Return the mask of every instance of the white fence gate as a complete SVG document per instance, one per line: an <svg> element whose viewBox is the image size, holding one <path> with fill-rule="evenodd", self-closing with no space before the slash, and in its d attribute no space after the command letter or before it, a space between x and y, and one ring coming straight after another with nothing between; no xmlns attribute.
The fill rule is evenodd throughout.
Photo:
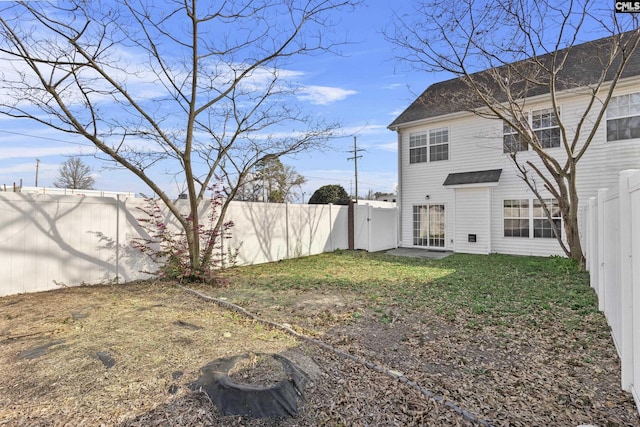
<svg viewBox="0 0 640 427"><path fill-rule="evenodd" d="M112 281L124 282L148 277L143 271L154 271L156 267L148 258L131 246L131 241L145 233L138 224L137 218L144 216L140 210L146 203L144 199L122 197L89 197L74 195L52 195L0 192L0 295L41 291L86 283L90 284ZM231 229L232 238L224 243L227 250L239 248L236 259L238 265L256 264L349 248L349 223L348 206L252 203L246 202L232 202L225 217L236 225ZM368 219L359 236L358 248L373 251L396 248L397 209L368 208L363 206L368 216L359 213L361 219ZM165 213L166 218L170 221L170 215Z"/></svg>
<svg viewBox="0 0 640 427"><path fill-rule="evenodd" d="M585 250L591 285L596 291L599 301L599 309L603 311L611 328L612 337L621 360L621 385L623 389L632 393L637 407L640 408L640 171L628 170L620 173L618 189L599 189L597 198L591 198L587 207Z"/></svg>
<svg viewBox="0 0 640 427"><path fill-rule="evenodd" d="M354 223L355 239L355 249L360 249L372 252L398 247L398 212L397 208L389 208L375 207L371 205L355 205Z"/></svg>

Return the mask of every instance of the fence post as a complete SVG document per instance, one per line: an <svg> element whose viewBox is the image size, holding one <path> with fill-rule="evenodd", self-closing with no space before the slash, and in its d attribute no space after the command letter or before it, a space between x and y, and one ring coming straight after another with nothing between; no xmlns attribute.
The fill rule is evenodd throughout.
<svg viewBox="0 0 640 427"><path fill-rule="evenodd" d="M116 234L115 257L116 269L115 280L116 284L119 284L119 280L120 272L119 268L120 266L120 213L121 203L120 196L118 193L116 196Z"/></svg>
<svg viewBox="0 0 640 427"><path fill-rule="evenodd" d="M400 212L398 208L396 207L394 212L395 224L394 236L395 240L395 248L398 248L400 245Z"/></svg>
<svg viewBox="0 0 640 427"><path fill-rule="evenodd" d="M604 312L605 308L605 301L606 297L605 292L606 289L605 284L605 273L604 256L605 238L604 234L605 228L604 224L605 198L608 188L598 190L598 247L598 258L597 262L598 282L598 292L599 310Z"/></svg>
<svg viewBox="0 0 640 427"><path fill-rule="evenodd" d="M588 201L588 217L587 240L588 248L587 252L588 264L588 270L590 274L590 286L597 292L599 291L598 282L599 277L598 258L598 210L596 197L591 197Z"/></svg>
<svg viewBox="0 0 640 427"><path fill-rule="evenodd" d="M369 204L367 204L367 252L371 252L372 244L372 242L371 244L372 239L373 207Z"/></svg>
<svg viewBox="0 0 640 427"><path fill-rule="evenodd" d="M355 250L355 215L356 201L350 199L348 207L348 242L349 250Z"/></svg>
<svg viewBox="0 0 640 427"><path fill-rule="evenodd" d="M592 251L591 244L592 246L592 207L590 203L591 198L589 198L586 205L584 209L585 224L584 241L585 265L585 270L589 272L591 270L590 265L590 259Z"/></svg>
<svg viewBox="0 0 640 427"><path fill-rule="evenodd" d="M289 202L285 202L285 230L286 252L286 258L289 259L291 258L290 253L290 244L289 225L290 221L289 212L290 206Z"/></svg>
<svg viewBox="0 0 640 427"><path fill-rule="evenodd" d="M619 263L621 306L621 347L620 351L621 367L621 388L626 391L631 391L634 376L633 357L633 322L632 255L632 245L631 232L632 228L631 205L629 186L629 177L638 171L626 170L619 173L619 246L620 254Z"/></svg>
<svg viewBox="0 0 640 427"><path fill-rule="evenodd" d="M330 250L333 251L335 250L334 244L333 217L333 205L331 202L329 205L329 236Z"/></svg>

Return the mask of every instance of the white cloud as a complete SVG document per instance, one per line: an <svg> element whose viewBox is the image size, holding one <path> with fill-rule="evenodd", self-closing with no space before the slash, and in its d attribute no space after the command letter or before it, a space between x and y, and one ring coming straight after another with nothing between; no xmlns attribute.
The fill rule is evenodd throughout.
<svg viewBox="0 0 640 427"><path fill-rule="evenodd" d="M2 175L20 175L24 173L30 173L35 172L36 164L35 158L34 161L30 162L17 163L5 165L3 165L2 170Z"/></svg>
<svg viewBox="0 0 640 427"><path fill-rule="evenodd" d="M352 95L356 94L358 91L344 89L335 87L309 85L311 86L305 86L302 90L302 94L298 95L298 99L304 101L308 101L316 105L327 105L337 101L343 100Z"/></svg>
<svg viewBox="0 0 640 427"><path fill-rule="evenodd" d="M397 142L389 142L391 143L380 144L376 144L375 148L385 151L396 153L397 151Z"/></svg>

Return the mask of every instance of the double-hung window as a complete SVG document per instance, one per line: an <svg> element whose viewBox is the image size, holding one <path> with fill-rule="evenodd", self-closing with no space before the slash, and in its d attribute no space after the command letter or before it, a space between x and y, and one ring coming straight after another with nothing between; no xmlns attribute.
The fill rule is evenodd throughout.
<svg viewBox="0 0 640 427"><path fill-rule="evenodd" d="M504 200L504 237L529 237L529 199L522 199L520 200Z"/></svg>
<svg viewBox="0 0 640 427"><path fill-rule="evenodd" d="M504 153L514 153L520 151L526 151L527 147L526 143L522 141L520 134L510 125L504 121L503 128L503 149Z"/></svg>
<svg viewBox="0 0 640 427"><path fill-rule="evenodd" d="M560 133L560 128L558 124L558 119L553 109L549 108L550 109L533 110L530 115L523 116L523 126L527 127L530 125L542 148L551 148L560 147L561 138ZM503 122L503 153L514 153L520 151L526 151L528 148L527 143L523 141L518 131L506 122ZM530 118L530 124L527 123Z"/></svg>
<svg viewBox="0 0 640 427"><path fill-rule="evenodd" d="M448 128L441 128L439 129L434 129L429 131L429 152L430 156L429 160L430 162L443 160L448 160L448 148L449 144L448 135Z"/></svg>
<svg viewBox="0 0 640 427"><path fill-rule="evenodd" d="M552 224L549 220L544 210L544 207L539 199L533 199L533 238L555 238ZM544 204L550 212L554 224L561 236L561 215L558 202L554 199L544 199Z"/></svg>
<svg viewBox="0 0 640 427"><path fill-rule="evenodd" d="M427 133L421 133L417 134L410 134L409 140L410 146L410 163L418 163L427 162Z"/></svg>
<svg viewBox="0 0 640 427"><path fill-rule="evenodd" d="M532 128L538 139L538 140L543 148L549 148L560 147L560 130L557 117L553 109L549 108L549 109L538 110L532 112L531 121Z"/></svg>
<svg viewBox="0 0 640 427"><path fill-rule="evenodd" d="M411 164L416 163L421 163L448 160L449 146L448 128L431 129L427 132L409 134L409 160Z"/></svg>
<svg viewBox="0 0 640 427"><path fill-rule="evenodd" d="M606 111L607 115L607 141L613 141L640 138L640 93L629 94L612 97Z"/></svg>
<svg viewBox="0 0 640 427"><path fill-rule="evenodd" d="M503 204L504 236L510 237L555 238L552 224L546 215L542 203L537 199L526 199L504 200ZM552 220L561 236L562 234L562 223L560 210L557 200L553 199L544 199L544 204L550 212Z"/></svg>

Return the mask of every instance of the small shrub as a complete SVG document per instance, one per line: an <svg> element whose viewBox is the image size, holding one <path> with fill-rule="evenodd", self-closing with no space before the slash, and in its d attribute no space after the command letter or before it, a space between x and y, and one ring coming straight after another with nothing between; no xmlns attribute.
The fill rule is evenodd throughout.
<svg viewBox="0 0 640 427"><path fill-rule="evenodd" d="M224 255L222 245L223 239L231 239L230 229L234 226L232 221L224 222L221 226L217 226L219 216L218 212L223 200L223 192L213 188L208 217L198 225L197 235L200 240L199 269L194 272L191 265L187 238L184 230L178 231L172 231L164 216L157 200L152 198L145 198L146 206L138 209L145 215L137 219L141 227L147 232L147 237L134 238L131 245L151 258L159 267L157 271L148 273L166 279L210 282L215 279L215 271L231 265L235 265L239 247L230 249ZM186 220L192 222L191 217Z"/></svg>

